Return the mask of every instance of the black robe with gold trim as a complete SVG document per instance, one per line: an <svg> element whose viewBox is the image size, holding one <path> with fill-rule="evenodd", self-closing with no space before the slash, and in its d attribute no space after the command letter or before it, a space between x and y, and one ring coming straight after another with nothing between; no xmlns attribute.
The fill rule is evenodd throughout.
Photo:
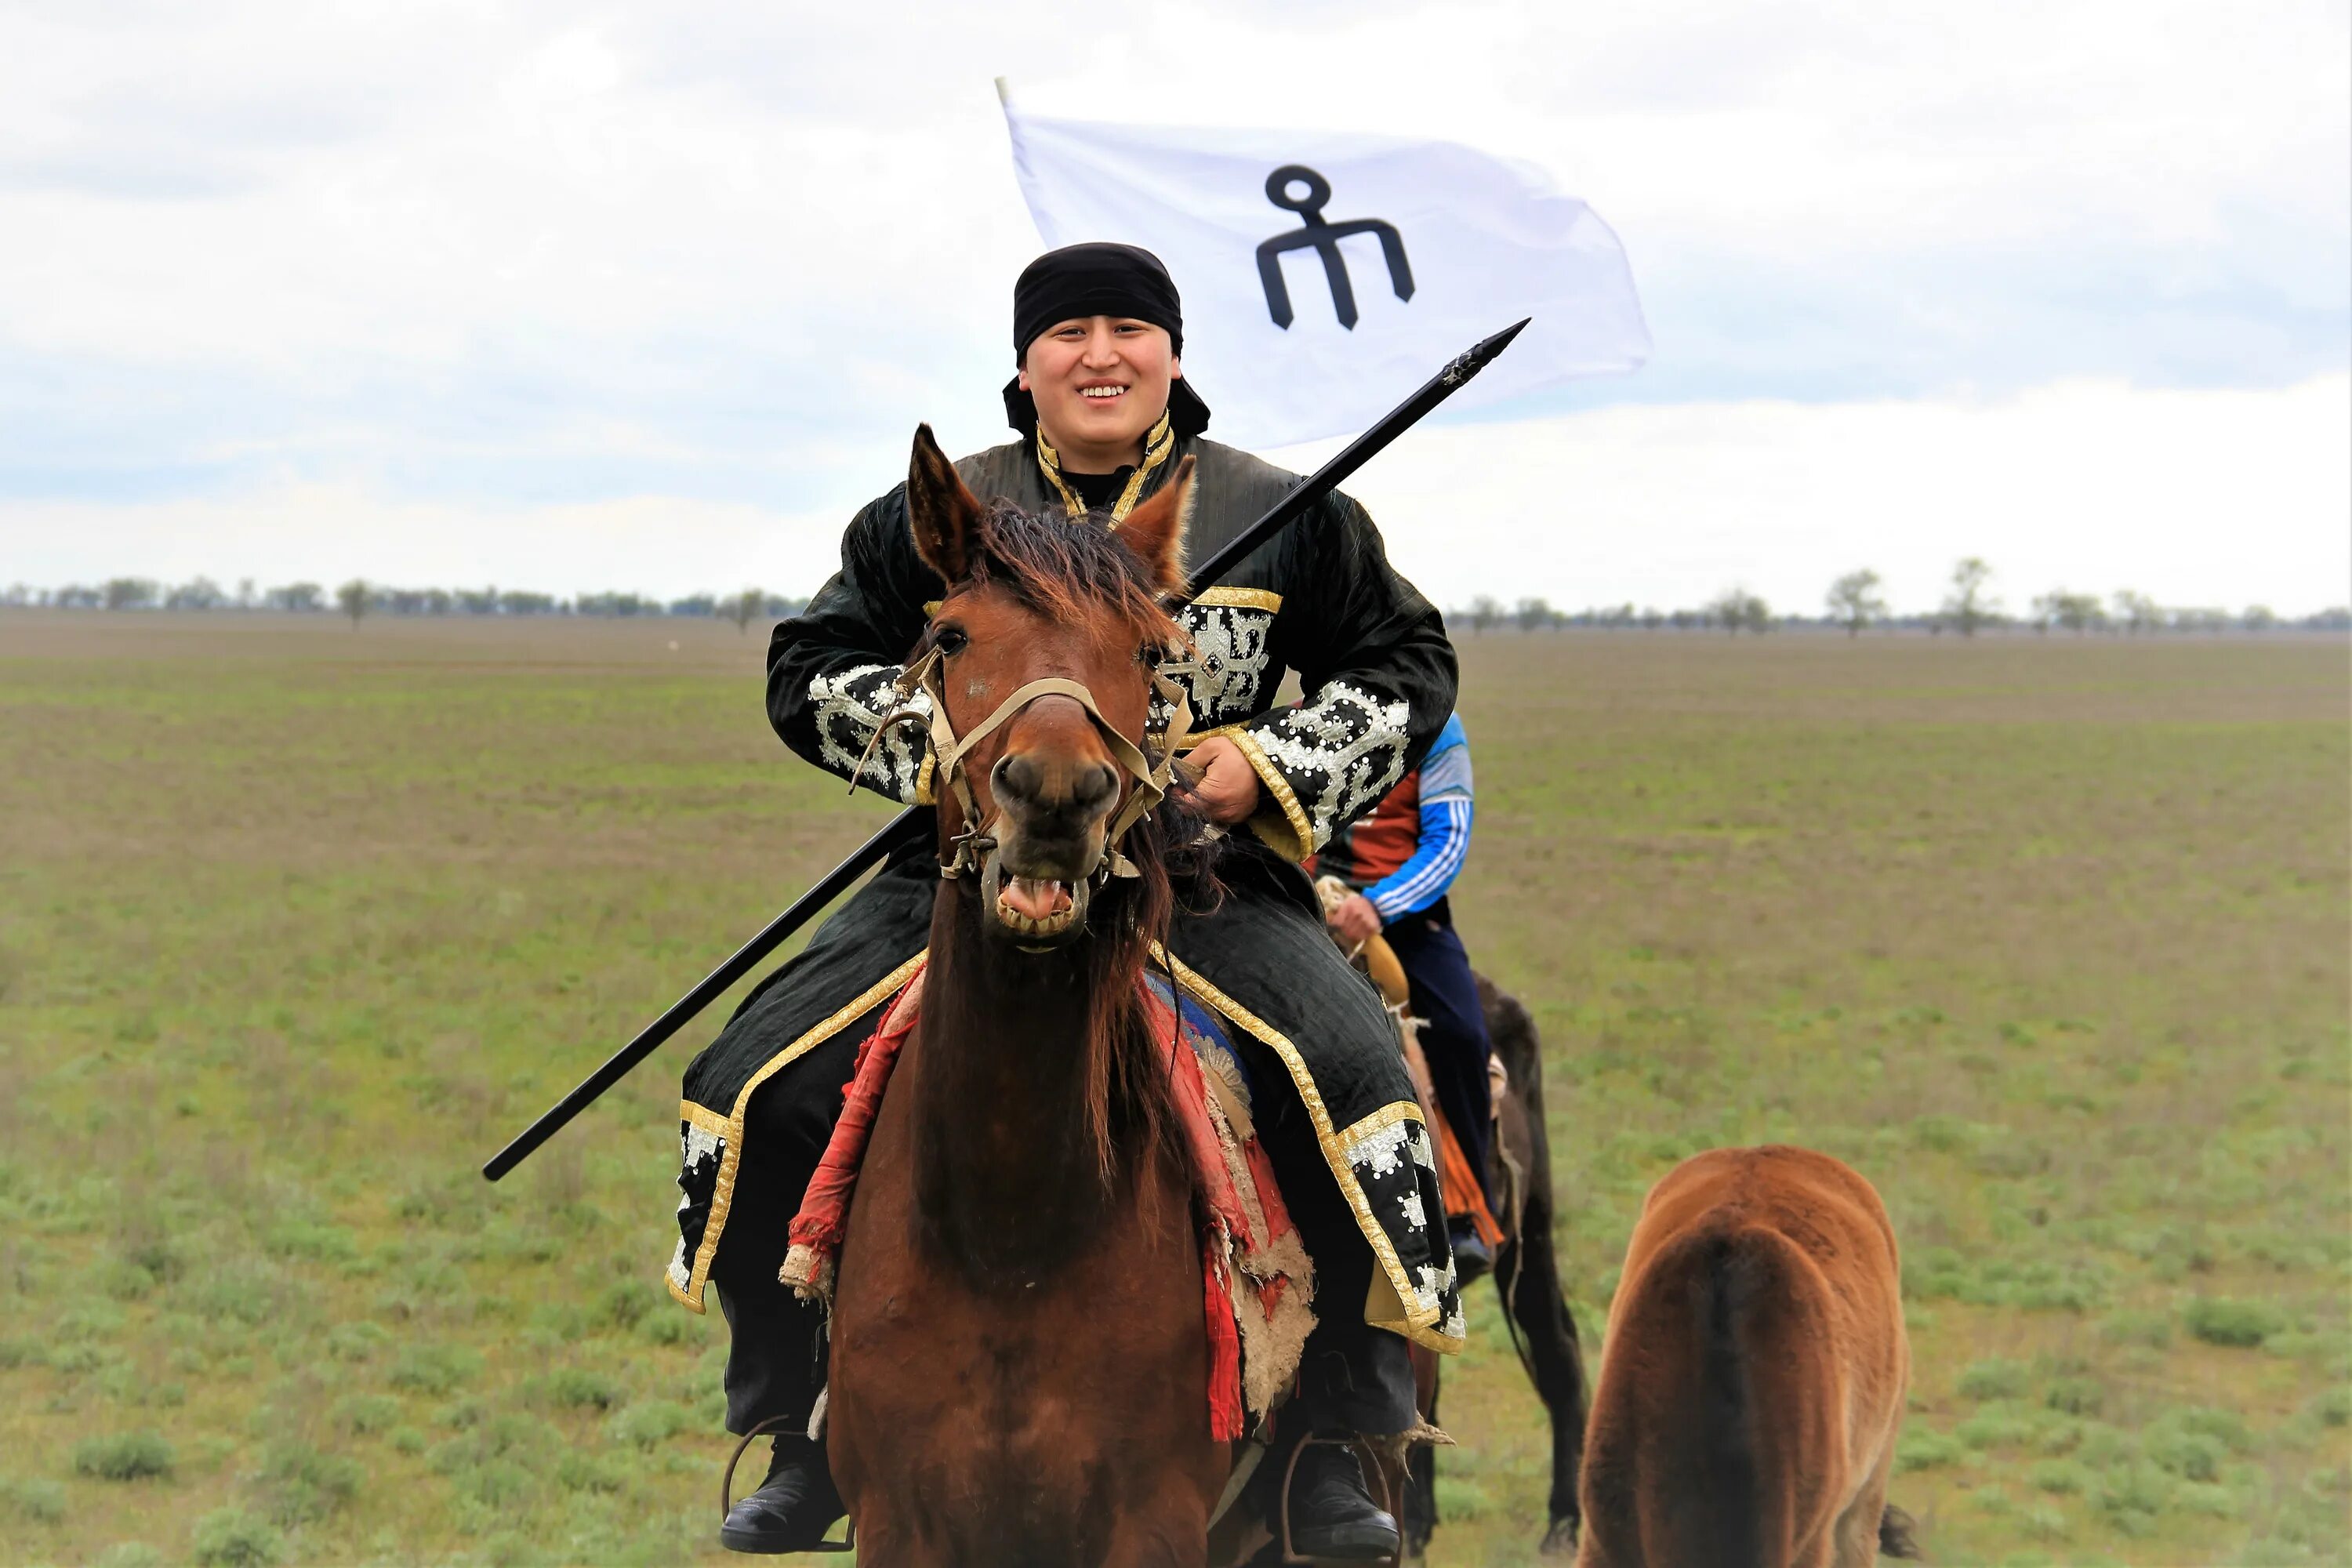
<svg viewBox="0 0 2352 1568"><path fill-rule="evenodd" d="M1377 996L1337 954L1297 862L1375 803L1425 752L1454 706L1455 660L1436 611L1389 565L1378 531L1356 501L1334 492L1178 615L1196 649L1187 684L1197 730L1228 735L1259 773L1264 805L1249 825L1257 838L1223 905L1206 917L1180 918L1168 944L1179 983L1286 1069L1339 1191L1377 1259L1366 1317L1438 1348L1458 1347L1463 1331L1430 1141ZM806 950L770 976L686 1074L680 1244L668 1272L671 1292L696 1310L729 1222L784 1228L791 1214L733 1214L749 1105L755 1090L806 1097L804 1125L821 1126L839 1106L840 1068L810 1061L809 1084L795 1085L793 1065L814 1053L827 1062L911 969L926 943L936 878L927 854L888 868L822 927ZM777 626L770 650L768 705L777 732L803 758L904 803L928 803L932 779L924 727L897 725L868 752L876 724L903 701L891 685L945 587L914 551L902 485L862 510L844 537L841 568L799 616ZM1277 502L1297 478L1235 448L1170 432L1164 419L1113 510L1115 521L1160 486L1187 452L1199 462L1187 553L1203 558ZM1082 510L1044 444L1020 441L973 455L956 466L975 494L1038 511ZM1297 671L1305 699L1296 709L1272 706L1286 671Z"/></svg>

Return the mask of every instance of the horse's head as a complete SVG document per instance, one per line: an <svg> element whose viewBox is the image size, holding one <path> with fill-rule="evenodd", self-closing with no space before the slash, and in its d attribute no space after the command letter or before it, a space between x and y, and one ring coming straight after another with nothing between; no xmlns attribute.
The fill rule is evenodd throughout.
<svg viewBox="0 0 2352 1568"><path fill-rule="evenodd" d="M1182 533L1192 489L1191 458L1183 458L1171 480L1118 527L1029 515L1007 505L983 507L923 426L916 434L907 493L911 530L919 552L947 589L912 658L947 723L935 726L935 788L951 870L978 868L991 928L1029 948L1060 945L1083 932L1090 885L1118 862L1116 838L1157 800L1166 767L1143 751L1157 668L1182 637L1160 599L1182 584Z"/></svg>

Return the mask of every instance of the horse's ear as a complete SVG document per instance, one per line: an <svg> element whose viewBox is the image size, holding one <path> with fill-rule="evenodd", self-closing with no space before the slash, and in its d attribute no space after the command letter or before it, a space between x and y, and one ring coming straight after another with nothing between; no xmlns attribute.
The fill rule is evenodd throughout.
<svg viewBox="0 0 2352 1568"><path fill-rule="evenodd" d="M915 435L907 487L908 511L913 541L921 558L948 584L959 584L968 576L971 549L984 510L939 446L928 424L922 424Z"/></svg>
<svg viewBox="0 0 2352 1568"><path fill-rule="evenodd" d="M1173 593L1181 589L1185 583L1184 538L1195 493L1194 474L1195 459L1189 455L1181 459L1172 479L1159 492L1135 509L1119 527L1118 535L1146 567L1158 592Z"/></svg>

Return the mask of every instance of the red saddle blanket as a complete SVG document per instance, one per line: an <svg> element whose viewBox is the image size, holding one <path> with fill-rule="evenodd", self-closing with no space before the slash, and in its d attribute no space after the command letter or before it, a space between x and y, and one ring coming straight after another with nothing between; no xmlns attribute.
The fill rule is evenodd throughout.
<svg viewBox="0 0 2352 1568"><path fill-rule="evenodd" d="M1312 1323L1312 1266L1280 1194L1271 1165L1255 1136L1246 1097L1222 1042L1210 1042L1149 984L1142 987L1154 1035L1182 1036L1194 1048L1167 1053L1173 1099L1183 1126L1193 1174L1202 1239L1204 1321L1210 1350L1208 1410L1212 1438L1234 1441L1287 1390ZM779 1277L803 1297L830 1307L835 1258L845 1236L851 1197L879 1107L898 1057L919 1017L925 972L919 969L888 1004L874 1034L859 1047L841 1116L789 1231L790 1249Z"/></svg>

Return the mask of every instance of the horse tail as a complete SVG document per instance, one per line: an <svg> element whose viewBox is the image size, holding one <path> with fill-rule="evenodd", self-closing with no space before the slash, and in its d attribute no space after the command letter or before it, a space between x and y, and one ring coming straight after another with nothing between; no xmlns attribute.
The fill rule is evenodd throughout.
<svg viewBox="0 0 2352 1568"><path fill-rule="evenodd" d="M1891 1504L1884 1506L1878 1531L1880 1554L1892 1559L1918 1560L1921 1554L1916 1537L1916 1523L1906 1511Z"/></svg>
<svg viewBox="0 0 2352 1568"><path fill-rule="evenodd" d="M1694 1249L1691 1280L1700 1336L1698 1405L1706 1502L1696 1511L1698 1523L1713 1530L1705 1561L1721 1563L1763 1562L1764 1528L1759 1507L1759 1415L1742 1342L1741 1324L1757 1294L1756 1264L1759 1250L1733 1233L1701 1237Z"/></svg>
<svg viewBox="0 0 2352 1568"><path fill-rule="evenodd" d="M1661 1505L1642 1522L1657 1561L1694 1563L1769 1563L1784 1560L1805 1510L1799 1456L1818 1446L1813 1435L1829 1415L1803 1373L1804 1342L1821 1333L1811 1263L1776 1230L1735 1223L1697 1229L1667 1242L1645 1270L1624 1330L1638 1337L1627 1345L1643 1369L1650 1391L1631 1395L1646 1403L1642 1466Z"/></svg>

